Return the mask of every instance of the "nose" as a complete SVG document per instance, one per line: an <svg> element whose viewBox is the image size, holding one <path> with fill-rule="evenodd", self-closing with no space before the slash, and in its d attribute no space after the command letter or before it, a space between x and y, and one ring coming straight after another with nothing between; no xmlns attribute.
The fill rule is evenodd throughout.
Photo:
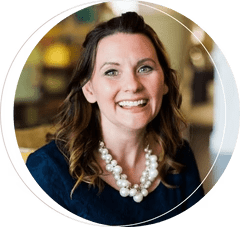
<svg viewBox="0 0 240 227"><path fill-rule="evenodd" d="M123 89L126 92L130 92L135 93L141 91L143 89L143 85L142 84L139 76L134 73L127 73L124 78Z"/></svg>

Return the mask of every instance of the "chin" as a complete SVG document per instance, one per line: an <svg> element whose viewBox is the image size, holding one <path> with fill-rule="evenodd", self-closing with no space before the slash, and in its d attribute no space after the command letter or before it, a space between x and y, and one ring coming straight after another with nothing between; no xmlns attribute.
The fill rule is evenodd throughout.
<svg viewBox="0 0 240 227"><path fill-rule="evenodd" d="M138 122L140 121L134 121L130 123L127 123L123 124L123 128L124 128L128 131L134 131L145 130L147 126L150 122L151 121Z"/></svg>

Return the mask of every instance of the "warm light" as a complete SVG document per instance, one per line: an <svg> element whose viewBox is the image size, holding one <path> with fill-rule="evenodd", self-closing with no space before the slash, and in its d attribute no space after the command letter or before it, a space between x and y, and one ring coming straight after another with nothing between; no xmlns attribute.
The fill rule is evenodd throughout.
<svg viewBox="0 0 240 227"><path fill-rule="evenodd" d="M133 12L138 12L138 1L130 0L128 1L116 1L108 2L108 4L112 10L114 14L118 16L122 14L123 13L130 11L132 12L135 11Z"/></svg>
<svg viewBox="0 0 240 227"><path fill-rule="evenodd" d="M192 43L195 44L199 44L199 42L203 42L203 41L205 37L205 33L200 27L196 26L194 26L192 30L191 39Z"/></svg>
<svg viewBox="0 0 240 227"><path fill-rule="evenodd" d="M70 63L70 56L71 56L69 48L62 44L58 43L51 45L46 51L44 57L44 61L47 67L65 67L69 65Z"/></svg>

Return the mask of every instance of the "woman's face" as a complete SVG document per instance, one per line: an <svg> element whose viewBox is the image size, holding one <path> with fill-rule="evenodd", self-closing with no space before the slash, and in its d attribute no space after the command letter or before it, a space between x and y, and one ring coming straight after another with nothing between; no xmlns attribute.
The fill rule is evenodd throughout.
<svg viewBox="0 0 240 227"><path fill-rule="evenodd" d="M97 102L100 110L101 122L101 126L109 129L120 128L130 130L136 130L145 128L156 116L160 110L163 96L168 92L168 88L165 84L163 71L157 57L156 51L149 38L141 34L130 34L118 33L104 38L99 42L97 49L96 61L92 77L90 81L83 87L83 91L87 100L91 103Z"/></svg>

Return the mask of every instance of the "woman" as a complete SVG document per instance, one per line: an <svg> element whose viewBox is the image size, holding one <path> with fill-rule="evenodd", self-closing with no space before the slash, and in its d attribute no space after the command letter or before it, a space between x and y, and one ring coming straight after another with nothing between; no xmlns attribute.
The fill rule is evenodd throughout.
<svg viewBox="0 0 240 227"><path fill-rule="evenodd" d="M88 34L83 45L82 55L69 87L69 93L63 104L59 117L59 128L55 135L53 141L29 156L27 166L35 179L45 192L53 199L62 206L73 213L91 221L103 224L111 225L152 224L174 216L189 208L203 197L203 193L196 164L191 150L187 142L182 139L181 129L184 124L184 120L179 110L181 102L175 71L171 69L163 46L153 29L144 22L143 18L136 13L129 12L99 25Z"/></svg>

